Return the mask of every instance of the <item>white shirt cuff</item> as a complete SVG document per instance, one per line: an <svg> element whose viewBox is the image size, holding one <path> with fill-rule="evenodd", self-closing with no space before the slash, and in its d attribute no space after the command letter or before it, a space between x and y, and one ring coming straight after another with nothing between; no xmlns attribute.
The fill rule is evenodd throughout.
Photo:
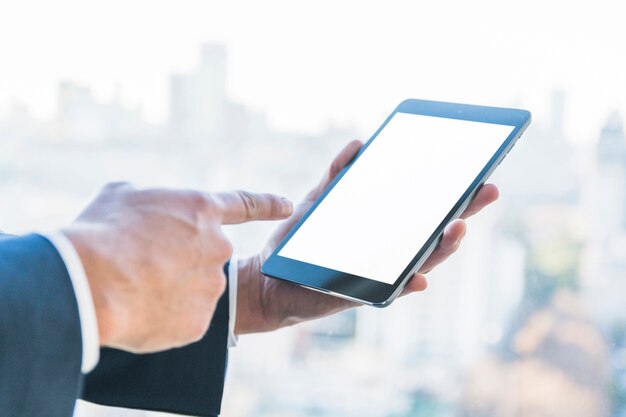
<svg viewBox="0 0 626 417"><path fill-rule="evenodd" d="M237 299L238 271L238 260L237 255L233 255L230 260L228 271L229 310L229 322L228 343L228 347L236 347L238 343L238 338L235 334L236 313Z"/></svg>
<svg viewBox="0 0 626 417"><path fill-rule="evenodd" d="M52 243L60 255L65 265L71 280L77 302L80 319L83 351L81 369L82 373L87 373L94 369L99 360L99 337L97 319L94 303L87 278L81 261L79 256L71 242L65 235L60 232L41 234Z"/></svg>

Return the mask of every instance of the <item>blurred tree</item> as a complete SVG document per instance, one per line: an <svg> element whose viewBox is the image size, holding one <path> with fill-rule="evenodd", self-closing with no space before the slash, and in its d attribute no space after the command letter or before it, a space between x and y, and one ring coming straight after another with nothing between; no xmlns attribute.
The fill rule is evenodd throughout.
<svg viewBox="0 0 626 417"><path fill-rule="evenodd" d="M512 355L508 358L501 355L491 354L478 363L468 374L465 386L462 415L466 417L604 417L609 415L611 399L606 389L609 383L608 366L608 345L600 332L589 319L574 290L557 289L548 304L531 315L516 332L509 347Z"/></svg>

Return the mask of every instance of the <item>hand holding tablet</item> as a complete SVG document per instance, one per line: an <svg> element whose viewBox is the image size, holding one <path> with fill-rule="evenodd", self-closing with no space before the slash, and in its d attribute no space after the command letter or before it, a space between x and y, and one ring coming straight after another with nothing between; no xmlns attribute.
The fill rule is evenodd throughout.
<svg viewBox="0 0 626 417"><path fill-rule="evenodd" d="M353 162L340 173L264 264L262 270L265 275L289 281L347 299L376 306L385 306L395 299L411 276L424 264L436 245L447 224L460 216L476 192L513 146L531 120L528 111L415 100L407 100L398 107L362 149Z"/></svg>
<svg viewBox="0 0 626 417"><path fill-rule="evenodd" d="M274 329L290 324L327 315L354 305L352 301L381 306L388 305L398 294L418 291L427 287L424 274L440 263L456 250L466 230L463 220L497 199L498 191L494 185L481 185L510 149L530 121L530 114L526 111L408 100L399 106L365 146L353 141L338 155L322 181L295 210L294 215L279 227L263 253L240 262L240 296L259 301L237 310L237 334ZM371 198L370 206L352 204L351 210L344 210L346 218L331 228L320 223L312 231L333 229L329 236L313 247L318 253L295 253L296 245L286 252L281 252L309 219L326 199L341 185L369 152L377 153L371 161L381 160L380 149L372 146L375 141L386 141L417 146L413 149L395 150L395 156L390 158L386 155L388 166L372 168L363 163L364 178L371 173L368 187L355 187L344 187L352 195L344 204L364 198ZM428 230L422 224L429 213L434 226L427 238L416 235L407 240L413 251L396 281L390 284L383 281L389 277L356 276L340 266L326 274L327 267L303 258L333 254L325 248L341 243L342 253L357 247L367 251L370 246L380 248L401 240L404 228ZM464 126L454 135L449 134L450 127L423 129L431 118L439 118L432 123L451 121L453 126ZM394 267L388 259L380 265L363 256L364 262L352 262L357 268L368 262L384 274ZM454 148L449 142L434 147L439 156L428 147L435 140L445 143L451 135L453 141L463 140L474 146ZM353 237L354 246L346 246L348 236L339 234L358 223L354 219L360 219L362 226ZM446 197L445 182L459 194L447 193L448 208L439 201ZM398 114L411 124L401 121L395 128L391 123ZM284 268L286 259L288 265L295 261L298 269ZM335 262L350 260L353 253L344 258L336 257ZM259 272L262 264L264 273L281 279L268 278ZM396 187L397 193L390 193L384 187ZM313 287L321 292L312 292L301 287ZM398 171L411 180L406 181L398 176ZM310 274L310 266L322 275ZM381 235L370 233L378 227ZM386 227L374 224L375 220L384 223ZM399 224L400 233L391 230ZM484 159L472 164L469 159ZM375 256L377 251L371 251L369 257ZM491 136L483 134L493 129ZM387 155L393 147L387 146ZM327 292L342 298L329 296ZM288 253L292 258L281 256ZM432 210L437 205L442 209Z"/></svg>

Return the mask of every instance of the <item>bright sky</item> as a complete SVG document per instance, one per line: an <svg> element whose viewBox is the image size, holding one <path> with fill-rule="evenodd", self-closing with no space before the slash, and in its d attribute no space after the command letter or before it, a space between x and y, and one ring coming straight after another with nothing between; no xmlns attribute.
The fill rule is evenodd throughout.
<svg viewBox="0 0 626 417"><path fill-rule="evenodd" d="M160 121L166 116L168 74L189 69L195 64L201 42L224 42L228 48L228 93L236 100L265 111L274 127L312 132L322 129L330 122L352 125L371 133L400 100L410 97L529 108L539 122L547 118L550 91L558 87L568 93L568 132L575 141L595 139L610 110L617 109L626 117L626 20L619 1L557 1L535 0L409 1L319 0L312 2L285 0L244 1L176 0L115 0L101 1L71 0L0 0L0 115L5 114L12 101L24 102L40 117L50 117L54 110L57 81L70 79L92 87L100 98L110 98L118 89L125 104L140 105L149 120Z"/></svg>

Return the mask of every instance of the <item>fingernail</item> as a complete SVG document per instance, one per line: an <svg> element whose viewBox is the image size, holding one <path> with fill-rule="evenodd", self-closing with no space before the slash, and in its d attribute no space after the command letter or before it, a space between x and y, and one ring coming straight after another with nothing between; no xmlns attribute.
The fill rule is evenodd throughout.
<svg viewBox="0 0 626 417"><path fill-rule="evenodd" d="M282 198L281 201L282 214L286 216L288 216L292 214L293 210L293 206L292 202L288 199L286 198Z"/></svg>

